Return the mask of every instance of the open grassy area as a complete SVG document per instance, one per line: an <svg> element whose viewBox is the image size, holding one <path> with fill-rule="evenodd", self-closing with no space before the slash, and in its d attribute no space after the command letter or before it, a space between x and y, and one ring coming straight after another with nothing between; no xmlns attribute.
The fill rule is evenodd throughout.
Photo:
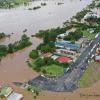
<svg viewBox="0 0 100 100"><path fill-rule="evenodd" d="M92 75L92 69L93 68L89 67L88 68L84 74L79 82L79 86L83 88L84 87L86 87L90 85L91 83L90 78Z"/></svg>
<svg viewBox="0 0 100 100"><path fill-rule="evenodd" d="M92 85L96 82L100 80L100 63L93 62L89 65L88 69L87 69L82 77L79 82L79 87L83 88L88 87Z"/></svg>
<svg viewBox="0 0 100 100"><path fill-rule="evenodd" d="M41 71L45 70L45 74L52 76L59 76L63 74L64 72L64 68L54 64L49 66L44 66L41 70Z"/></svg>
<svg viewBox="0 0 100 100"><path fill-rule="evenodd" d="M88 32L89 31L83 31L83 35L89 39L94 39L96 34Z"/></svg>
<svg viewBox="0 0 100 100"><path fill-rule="evenodd" d="M64 68L60 66L53 64L51 65L40 67L40 71L38 72L45 74L45 75L54 76L61 76L64 72ZM33 60L30 65L30 66L34 71L36 67L34 63L36 61Z"/></svg>

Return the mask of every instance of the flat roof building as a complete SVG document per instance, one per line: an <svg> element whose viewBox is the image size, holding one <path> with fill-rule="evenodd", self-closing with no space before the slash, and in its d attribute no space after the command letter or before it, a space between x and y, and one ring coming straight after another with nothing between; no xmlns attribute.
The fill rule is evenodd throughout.
<svg viewBox="0 0 100 100"><path fill-rule="evenodd" d="M80 49L81 46L78 44L72 44L71 42L67 41L63 41L61 42L57 42L56 41L55 46L59 48L63 48L71 50L76 50Z"/></svg>
<svg viewBox="0 0 100 100"><path fill-rule="evenodd" d="M22 100L23 96L24 95L14 92L9 96L8 96L7 100Z"/></svg>
<svg viewBox="0 0 100 100"><path fill-rule="evenodd" d="M62 56L58 58L57 57L57 61L61 63L72 62L72 59L67 57Z"/></svg>
<svg viewBox="0 0 100 100"><path fill-rule="evenodd" d="M100 55L98 55L95 57L95 61L100 62Z"/></svg>
<svg viewBox="0 0 100 100"><path fill-rule="evenodd" d="M57 38L64 38L64 37L69 35L69 32L68 32L61 34L57 35Z"/></svg>

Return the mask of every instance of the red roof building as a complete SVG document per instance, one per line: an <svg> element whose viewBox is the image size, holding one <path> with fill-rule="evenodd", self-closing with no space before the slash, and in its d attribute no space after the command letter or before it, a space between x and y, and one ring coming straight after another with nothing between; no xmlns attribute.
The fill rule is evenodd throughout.
<svg viewBox="0 0 100 100"><path fill-rule="evenodd" d="M100 62L100 55L99 55L95 57L95 61L98 62Z"/></svg>
<svg viewBox="0 0 100 100"><path fill-rule="evenodd" d="M58 58L57 61L62 63L71 62L72 60L73 59L66 57L62 56Z"/></svg>

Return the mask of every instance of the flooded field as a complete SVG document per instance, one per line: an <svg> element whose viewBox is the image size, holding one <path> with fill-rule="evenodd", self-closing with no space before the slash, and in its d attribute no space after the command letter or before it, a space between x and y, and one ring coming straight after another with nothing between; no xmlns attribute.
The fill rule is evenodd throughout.
<svg viewBox="0 0 100 100"><path fill-rule="evenodd" d="M6 34L11 34L11 35L12 36L10 38L6 38L0 41L0 44L6 44L13 43L18 40L20 40L21 35L23 34L23 30L26 29L28 29L27 30L26 34L29 36L33 35L41 29L46 29L55 27L64 25L62 23L67 20L78 12L80 11L88 5L93 0L49 0L44 2L48 3L47 4L47 6L45 6L35 11L33 10L28 10L28 8L40 5L41 3L41 1L36 1L30 4L29 6L16 8L8 10L1 9L0 12L0 32L5 32ZM35 38L31 38L31 40L33 44L32 46L25 49L17 52L8 56L4 57L0 63L0 85L9 84L10 84L15 81L26 81L35 77L39 74L29 68L26 62L28 58L29 53L34 47L35 49L37 45L42 42L42 40ZM57 3L60 2L64 2L64 4L58 6ZM64 100L62 99L54 99L57 100ZM24 99L27 100L33 100L31 99ZM47 100L45 97L43 100ZM12 34L11 33L13 32L15 34ZM68 99L71 100L73 99ZM39 98L38 100L40 100ZM50 94L51 96L51 93Z"/></svg>

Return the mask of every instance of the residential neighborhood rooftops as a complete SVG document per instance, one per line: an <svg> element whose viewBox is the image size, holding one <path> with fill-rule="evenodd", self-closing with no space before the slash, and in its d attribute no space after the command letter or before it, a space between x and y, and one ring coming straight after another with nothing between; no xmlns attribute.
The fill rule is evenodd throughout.
<svg viewBox="0 0 100 100"><path fill-rule="evenodd" d="M58 52L63 53L68 54L66 53L71 54L75 54L77 52L73 51L64 49L56 49L56 52L60 53Z"/></svg>
<svg viewBox="0 0 100 100"><path fill-rule="evenodd" d="M100 15L97 15L99 14L92 12L87 13L84 17L84 19L87 19L89 17L93 17L91 16L99 18L100 16Z"/></svg>
<svg viewBox="0 0 100 100"><path fill-rule="evenodd" d="M51 57L53 54L49 52L42 55L44 57Z"/></svg>

